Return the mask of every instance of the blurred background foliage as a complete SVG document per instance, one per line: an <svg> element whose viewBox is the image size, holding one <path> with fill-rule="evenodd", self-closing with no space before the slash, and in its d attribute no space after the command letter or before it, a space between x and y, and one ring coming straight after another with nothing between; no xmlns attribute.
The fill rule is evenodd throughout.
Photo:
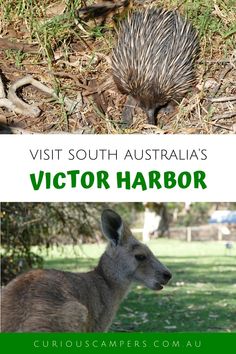
<svg viewBox="0 0 236 354"><path fill-rule="evenodd" d="M121 214L124 220L128 221L129 225L142 228L143 219L142 217L146 206L142 203L111 203L107 204L103 203L1 203L1 274L2 284L6 284L18 274L31 268L43 266L43 258L37 254L31 249L35 246L47 249L54 245L82 245L85 243L90 243L99 242L102 236L100 229L100 216L103 209L108 207L114 209ZM151 203L156 205L157 211L162 217L163 221L160 225L164 230L168 230L170 225L179 226L198 225L207 223L210 213L218 208L235 208L236 203L194 203L187 205L184 203ZM164 235L160 232L159 237Z"/></svg>
<svg viewBox="0 0 236 354"><path fill-rule="evenodd" d="M4 251L1 258L1 272L2 282L4 285L18 274L33 267L42 267L43 263L43 258L32 252L32 246L44 247L48 248L53 245L66 244L81 244L86 241L89 242L93 240L93 229L97 227L100 211L102 207L98 204L89 206L86 204L68 203L1 203L1 244Z"/></svg>

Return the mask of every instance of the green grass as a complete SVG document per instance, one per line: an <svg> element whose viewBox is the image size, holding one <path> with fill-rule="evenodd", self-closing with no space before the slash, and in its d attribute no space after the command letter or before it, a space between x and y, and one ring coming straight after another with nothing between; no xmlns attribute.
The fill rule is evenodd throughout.
<svg viewBox="0 0 236 354"><path fill-rule="evenodd" d="M160 240L150 242L149 246L161 261L167 265L174 275L169 285L160 292L155 292L136 284L121 306L111 328L111 331L127 331L146 332L150 331L171 332L191 331L202 332L221 332L236 331L236 252L235 248L230 255L226 254L224 242L196 242L188 243L170 240ZM104 249L105 245L85 245L81 248L69 246L51 249L45 256L45 267L61 269L71 271L85 271L94 267Z"/></svg>
<svg viewBox="0 0 236 354"><path fill-rule="evenodd" d="M67 46L73 37L79 40L83 37L85 41L90 37L98 39L102 38L104 42L102 46L106 46L106 40L110 35L110 29L113 33L115 24L100 24L99 20L91 21L87 27L78 17L77 12L81 5L81 1L75 0L66 3L57 10L58 2L54 1L46 1L40 2L32 0L27 2L23 0L0 0L0 7L2 14L3 22L3 29L15 22L24 26L27 31L31 41L36 41L40 44L42 52L50 63L53 56L53 51L63 43ZM190 0L181 1L177 0L170 0L165 2L164 8L173 9L178 9L183 15L188 17L189 19L199 31L199 35L202 41L202 45L207 48L208 55L212 55L213 47L216 52L226 53L234 49L234 42L236 30L235 20L236 18L236 11L233 0L216 1L200 0L196 1ZM152 6L163 6L163 1L153 1ZM134 8L138 5L134 1ZM96 1L90 1L91 4Z"/></svg>

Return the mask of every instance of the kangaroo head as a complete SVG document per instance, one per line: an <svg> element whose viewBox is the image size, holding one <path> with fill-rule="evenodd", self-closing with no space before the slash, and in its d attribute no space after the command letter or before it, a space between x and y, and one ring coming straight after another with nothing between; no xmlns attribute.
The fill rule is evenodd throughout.
<svg viewBox="0 0 236 354"><path fill-rule="evenodd" d="M170 280L171 276L170 272L154 255L148 247L137 240L132 234L130 230L117 213L109 209L103 211L101 218L101 224L103 233L109 242L106 252L107 258L108 256L113 268L112 270L115 278L121 281L137 282L142 284L153 290L161 290L166 283Z"/></svg>

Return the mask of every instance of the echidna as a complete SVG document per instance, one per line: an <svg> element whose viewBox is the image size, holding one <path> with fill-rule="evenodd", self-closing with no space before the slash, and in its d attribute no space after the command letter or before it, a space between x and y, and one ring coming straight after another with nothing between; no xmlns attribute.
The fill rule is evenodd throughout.
<svg viewBox="0 0 236 354"><path fill-rule="evenodd" d="M114 80L121 93L132 96L143 110L147 113L149 124L155 124L155 118L157 113L160 108L180 101L194 83L195 80L194 69L195 60L198 54L199 48L197 34L196 30L184 19L175 11L169 11L159 8L147 8L149 9L135 11L126 19L121 23L119 32L117 46L113 49L112 58L112 71Z"/></svg>

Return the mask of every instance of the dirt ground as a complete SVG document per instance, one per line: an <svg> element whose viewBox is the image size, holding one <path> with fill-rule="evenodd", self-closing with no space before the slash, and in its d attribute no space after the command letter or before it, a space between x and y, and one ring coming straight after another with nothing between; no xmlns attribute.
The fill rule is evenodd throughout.
<svg viewBox="0 0 236 354"><path fill-rule="evenodd" d="M41 1L31 1L28 5L22 0L0 0L1 21L0 26L0 76L3 82L4 92L0 92L0 133L60 133L65 132L76 133L115 134L119 133L190 134L227 134L236 132L236 8L230 0L210 2L206 0L190 1L182 1L170 0L164 3L167 9L177 9L182 15L187 16L199 32L201 54L197 63L197 83L172 114L159 113L156 127L149 125L144 112L136 107L132 125L126 128L122 122L122 111L127 98L117 90L112 78L110 66L110 55L117 38L116 28L129 11L145 6L159 6L163 3L159 1L116 1ZM5 101L13 90L26 103L39 106L36 114L20 114L6 107ZM30 74L29 83L34 79L51 89L50 95L29 84L18 88L12 84Z"/></svg>

